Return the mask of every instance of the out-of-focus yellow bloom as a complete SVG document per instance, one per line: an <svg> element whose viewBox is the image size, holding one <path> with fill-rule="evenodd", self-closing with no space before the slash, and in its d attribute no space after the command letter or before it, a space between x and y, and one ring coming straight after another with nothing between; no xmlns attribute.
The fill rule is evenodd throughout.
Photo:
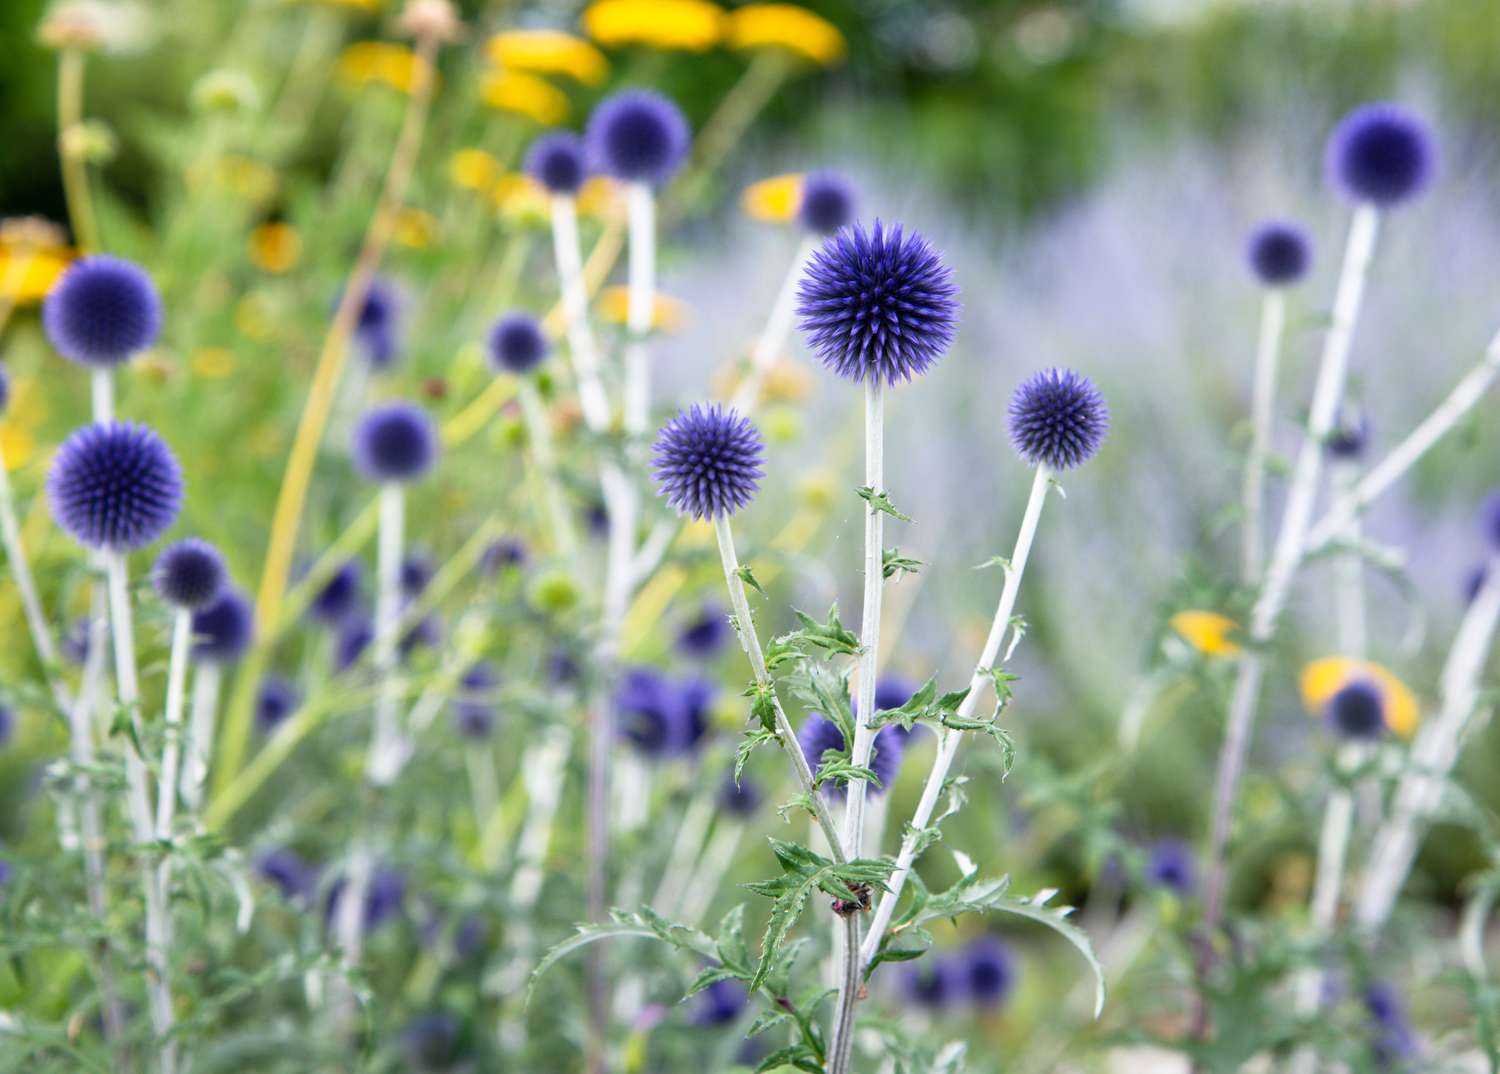
<svg viewBox="0 0 1500 1074"><path fill-rule="evenodd" d="M493 186L501 172L500 162L489 152L476 148L467 148L456 151L449 161L449 176L453 183L461 188L473 190L487 190Z"/></svg>
<svg viewBox="0 0 1500 1074"><path fill-rule="evenodd" d="M512 218L535 218L546 221L548 212L548 196L544 187L532 177L524 173L505 173L498 178L491 189L491 197L497 208L506 216Z"/></svg>
<svg viewBox="0 0 1500 1074"><path fill-rule="evenodd" d="M833 502L839 488L836 476L827 471L814 471L803 476L798 484L798 493L808 507L821 510L826 508Z"/></svg>
<svg viewBox="0 0 1500 1074"><path fill-rule="evenodd" d="M166 384L172 377L174 370L173 365L166 355L156 350L151 350L132 361L128 364L128 371L130 375L157 386Z"/></svg>
<svg viewBox="0 0 1500 1074"><path fill-rule="evenodd" d="M1310 715L1322 717L1330 701L1342 689L1354 681L1367 681L1374 685L1381 695L1387 726L1404 739L1413 733L1420 717L1420 705L1414 693L1388 669L1374 662L1336 656L1330 656L1313 661L1304 667L1299 677L1299 688L1303 703Z"/></svg>
<svg viewBox="0 0 1500 1074"><path fill-rule="evenodd" d="M1219 613L1203 610L1184 610L1173 615L1169 621L1170 627L1194 649L1205 655L1227 657L1239 654L1242 646L1232 638L1240 631L1239 624L1232 619Z"/></svg>
<svg viewBox="0 0 1500 1074"><path fill-rule="evenodd" d="M659 291L654 296L651 328L671 334L679 330L686 316L687 306L680 300ZM606 322L623 325L627 323L629 296L628 288L624 286L611 286L602 291L599 298L599 308L601 316Z"/></svg>
<svg viewBox="0 0 1500 1074"><path fill-rule="evenodd" d="M600 51L584 39L562 31L545 29L508 30L494 35L488 41L486 51L490 61L502 69L568 76L585 85L598 85L608 74L608 62Z"/></svg>
<svg viewBox="0 0 1500 1074"><path fill-rule="evenodd" d="M793 218L800 208L804 176L798 172L768 178L755 183L745 189L741 197L741 206L744 212L753 219L769 222L784 222Z"/></svg>
<svg viewBox="0 0 1500 1074"><path fill-rule="evenodd" d="M301 237L294 227L284 222L270 222L259 226L252 231L249 242L249 255L252 263L264 271L278 274L290 271L299 261L302 248Z"/></svg>
<svg viewBox="0 0 1500 1074"><path fill-rule="evenodd" d="M291 4L320 5L329 7L371 12L379 11L382 7L385 0L284 0L285 3Z"/></svg>
<svg viewBox="0 0 1500 1074"><path fill-rule="evenodd" d="M253 202L260 202L268 199L277 190L278 180L276 172L269 166L252 158L236 154L226 154L218 159L214 168L214 175L219 185L230 193Z"/></svg>
<svg viewBox="0 0 1500 1074"><path fill-rule="evenodd" d="M234 366L233 354L229 349L222 347L204 347L194 352L190 359L190 369L195 375L208 379L222 379L227 377L233 372Z"/></svg>
<svg viewBox="0 0 1500 1074"><path fill-rule="evenodd" d="M0 421L0 449L6 470L10 472L16 471L29 462L34 453L35 443L33 436L29 431L13 421Z"/></svg>
<svg viewBox="0 0 1500 1074"><path fill-rule="evenodd" d="M486 75L481 86L481 98L491 108L527 116L539 124L549 126L562 122L569 113L569 101L564 93L540 77L522 72L506 70Z"/></svg>
<svg viewBox="0 0 1500 1074"><path fill-rule="evenodd" d="M272 318L263 298L253 293L244 297L236 307L235 322L237 330L246 337L255 340L266 340L272 333Z"/></svg>
<svg viewBox="0 0 1500 1074"><path fill-rule="evenodd" d="M410 48L388 42L366 41L349 45L338 60L338 74L346 81L356 85L375 83L383 84L404 93L410 93L415 86L420 61Z"/></svg>
<svg viewBox="0 0 1500 1074"><path fill-rule="evenodd" d="M582 25L590 36L605 46L644 45L652 48L703 52L713 47L724 38L725 14L718 5L701 0L598 0L583 11Z"/></svg>
<svg viewBox="0 0 1500 1074"><path fill-rule="evenodd" d="M760 421L768 441L773 444L784 444L794 442L801 434L803 429L800 413L794 408L785 405L768 407Z"/></svg>
<svg viewBox="0 0 1500 1074"><path fill-rule="evenodd" d="M418 249L429 247L437 236L438 222L432 214L423 210L403 206L397 213L394 224L393 239L397 244Z"/></svg>
<svg viewBox="0 0 1500 1074"><path fill-rule="evenodd" d="M0 296L16 305L25 306L38 303L45 297L71 260L71 253L65 249L23 250L0 244Z"/></svg>
<svg viewBox="0 0 1500 1074"><path fill-rule="evenodd" d="M813 378L806 366L790 359L782 359L775 363L768 372L762 386L763 395L768 402L798 402L806 399L812 390Z"/></svg>
<svg viewBox="0 0 1500 1074"><path fill-rule="evenodd" d="M617 210L621 203L619 187L607 176L594 176L585 181L577 196L577 210L581 215L600 217L611 215Z"/></svg>
<svg viewBox="0 0 1500 1074"><path fill-rule="evenodd" d="M837 27L808 9L788 3L752 3L732 10L727 17L727 40L732 48L746 50L778 46L823 66L829 66L842 59L846 51L846 41Z"/></svg>
<svg viewBox="0 0 1500 1074"><path fill-rule="evenodd" d="M32 431L45 420L49 411L33 377L20 377L12 382L9 403L0 424L0 451L3 455L6 469L12 471L19 469L34 457L35 441Z"/></svg>

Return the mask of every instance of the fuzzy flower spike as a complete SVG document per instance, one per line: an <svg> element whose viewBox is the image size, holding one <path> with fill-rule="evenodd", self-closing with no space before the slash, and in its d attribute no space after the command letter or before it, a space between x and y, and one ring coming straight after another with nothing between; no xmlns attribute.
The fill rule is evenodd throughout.
<svg viewBox="0 0 1500 1074"><path fill-rule="evenodd" d="M174 523L182 505L183 483L181 468L164 440L146 426L128 422L90 425L73 432L60 447L46 483L52 513L59 526L79 543L97 550L132 551L155 541Z"/></svg>
<svg viewBox="0 0 1500 1074"><path fill-rule="evenodd" d="M205 606L217 597L227 580L227 570L222 556L214 546L198 538L188 538L166 548L158 558L152 572L153 586L163 601L174 608L191 611Z"/></svg>
<svg viewBox="0 0 1500 1074"><path fill-rule="evenodd" d="M395 403L371 409L356 428L354 438L354 458L357 467L366 478L384 483L413 481L425 476L435 462L438 451L438 439L432 423L426 412L411 404Z"/></svg>
<svg viewBox="0 0 1500 1074"><path fill-rule="evenodd" d="M859 383L871 376L892 385L924 373L949 347L955 330L958 307L951 271L932 247L915 232L906 232L898 225L887 229L878 219L869 232L857 224L834 233L811 257L798 292L797 316L809 345L830 370Z"/></svg>
<svg viewBox="0 0 1500 1074"><path fill-rule="evenodd" d="M659 492L677 512L703 521L727 517L748 504L758 490L760 478L764 477L764 442L754 424L734 410L716 404L705 407L695 404L663 425L653 447L654 475L659 484Z"/></svg>
<svg viewBox="0 0 1500 1074"><path fill-rule="evenodd" d="M1013 447L1027 463L1059 471L1077 467L1097 453L1109 429L1108 409L1101 395L1087 378L1073 371L1053 368L1035 374L1017 389L1009 405L1009 432Z"/></svg>
<svg viewBox="0 0 1500 1074"><path fill-rule="evenodd" d="M1358 107L1342 119L1329 138L1325 151L1325 168L1330 184L1350 199L1386 209L1416 197L1427 187L1436 168L1437 152L1435 141L1428 125L1414 113L1396 104L1376 103Z"/></svg>
<svg viewBox="0 0 1500 1074"><path fill-rule="evenodd" d="M124 362L155 343L161 328L163 314L160 296L147 273L131 261L103 255L93 255L77 261L65 272L44 301L43 322L48 338L60 354L77 364L104 369Z"/></svg>

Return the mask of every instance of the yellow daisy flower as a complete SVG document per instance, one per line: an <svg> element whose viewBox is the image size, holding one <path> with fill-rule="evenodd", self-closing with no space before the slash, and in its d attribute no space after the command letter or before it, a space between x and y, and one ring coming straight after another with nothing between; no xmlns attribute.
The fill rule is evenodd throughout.
<svg viewBox="0 0 1500 1074"><path fill-rule="evenodd" d="M772 47L782 48L822 66L830 66L843 58L847 49L846 40L836 26L813 12L798 5L783 3L752 3L732 10L727 17L727 39L731 48L745 50Z"/></svg>
<svg viewBox="0 0 1500 1074"><path fill-rule="evenodd" d="M686 316L687 306L682 301L658 291L655 295L651 326L655 330L672 333L679 330ZM611 286L602 291L599 298L600 315L606 322L623 325L627 323L629 292L626 286Z"/></svg>
<svg viewBox="0 0 1500 1074"><path fill-rule="evenodd" d="M741 197L741 208L752 219L768 222L786 222L795 217L801 205L804 176L799 172L771 177L758 181L745 189Z"/></svg>
<svg viewBox="0 0 1500 1074"><path fill-rule="evenodd" d="M505 31L492 36L486 44L486 53L492 63L503 69L555 75L566 75L585 85L599 85L608 73L608 62L600 51L584 39L562 31L545 29Z"/></svg>
<svg viewBox="0 0 1500 1074"><path fill-rule="evenodd" d="M1233 619L1215 612L1203 610L1184 610L1173 615L1169 621L1170 627L1193 648L1204 655L1219 657L1239 655L1242 646L1231 637L1239 633L1240 627Z"/></svg>
<svg viewBox="0 0 1500 1074"><path fill-rule="evenodd" d="M253 264L264 271L278 274L290 271L300 260L302 244L300 235L294 227L284 222L271 222L259 226L252 231L249 242L249 255Z"/></svg>
<svg viewBox="0 0 1500 1074"><path fill-rule="evenodd" d="M456 151L449 161L449 177L454 184L464 189L477 190L487 190L493 186L501 172L501 165L497 158L485 150L476 148L467 148Z"/></svg>
<svg viewBox="0 0 1500 1074"><path fill-rule="evenodd" d="M346 82L361 86L373 83L383 84L404 93L410 93L415 86L419 61L412 49L388 42L366 41L349 45L338 60L338 73Z"/></svg>
<svg viewBox="0 0 1500 1074"><path fill-rule="evenodd" d="M31 432L10 421L0 421L0 453L3 457L4 466L9 473L18 470L32 459L35 449L35 442Z"/></svg>
<svg viewBox="0 0 1500 1074"><path fill-rule="evenodd" d="M260 161L238 154L227 154L217 160L214 175L221 188L237 196L252 202L262 202L275 193L279 180L274 169Z"/></svg>
<svg viewBox="0 0 1500 1074"><path fill-rule="evenodd" d="M1388 669L1374 662L1336 656L1331 656L1312 661L1304 667L1299 677L1299 689L1304 706L1311 715L1321 718L1334 695L1352 682L1363 680L1374 684L1382 696L1387 726L1398 735L1406 739L1413 733L1420 717L1420 705L1414 693Z"/></svg>
<svg viewBox="0 0 1500 1074"><path fill-rule="evenodd" d="M397 244L411 248L420 249L430 247L438 231L438 222L432 214L423 210L407 207L403 207L397 211L392 238Z"/></svg>
<svg viewBox="0 0 1500 1074"><path fill-rule="evenodd" d="M585 30L593 39L606 46L642 45L659 49L703 52L720 43L724 35L725 14L718 5L701 0L598 0L584 11L581 22Z"/></svg>
<svg viewBox="0 0 1500 1074"><path fill-rule="evenodd" d="M0 295L17 306L27 306L39 303L44 298L71 260L71 253L64 249L40 250L20 250L7 246L0 246Z"/></svg>
<svg viewBox="0 0 1500 1074"><path fill-rule="evenodd" d="M491 108L527 116L542 126L552 126L561 122L568 116L569 104L567 96L542 78L521 72L507 70L486 75L481 86L481 98Z"/></svg>
<svg viewBox="0 0 1500 1074"><path fill-rule="evenodd" d="M34 457L36 444L32 431L45 420L48 414L46 402L33 377L20 377L12 382L10 403L0 424L0 453L3 453L5 466L8 471L15 471L23 466Z"/></svg>
<svg viewBox="0 0 1500 1074"><path fill-rule="evenodd" d="M544 187L532 177L524 173L505 173L493 184L491 196L497 208L506 216L535 216L545 221L548 217L548 196Z"/></svg>
<svg viewBox="0 0 1500 1074"><path fill-rule="evenodd" d="M580 215L598 217L609 216L620 207L620 192L618 186L607 176L594 176L585 181L577 196L577 210Z"/></svg>

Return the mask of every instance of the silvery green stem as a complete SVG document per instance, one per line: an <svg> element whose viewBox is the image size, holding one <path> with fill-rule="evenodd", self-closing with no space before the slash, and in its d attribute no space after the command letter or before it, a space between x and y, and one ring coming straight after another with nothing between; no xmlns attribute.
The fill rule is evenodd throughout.
<svg viewBox="0 0 1500 1074"><path fill-rule="evenodd" d="M0 537L21 604L31 637L55 703L62 712L71 706L69 691L58 675L60 664L56 643L36 588L25 553L3 452L0 444Z"/></svg>
<svg viewBox="0 0 1500 1074"><path fill-rule="evenodd" d="M870 725L874 717L874 701L878 671L879 638L883 587L883 512L876 508L872 500L865 503L863 582L863 599L857 709L851 759L855 766L868 767L873 748L874 732ZM884 384L879 377L872 374L865 382L865 485L878 495L884 492L883 466ZM852 860L860 857L862 851L867 783L863 780L851 779L848 786L843 839L845 853Z"/></svg>
<svg viewBox="0 0 1500 1074"><path fill-rule="evenodd" d="M376 614L372 647L372 663L380 688L375 709L366 775L372 786L385 786L399 770L404 750L397 711L399 698L396 679L401 611L401 562L404 539L405 493L401 483L387 481L380 489L380 520L378 533Z"/></svg>
<svg viewBox="0 0 1500 1074"><path fill-rule="evenodd" d="M158 839L168 839L171 833L177 798L177 788L183 741L183 717L192 630L192 613L185 608L175 611L169 662L168 683L164 718L165 742L158 787L156 827Z"/></svg>
<svg viewBox="0 0 1500 1074"><path fill-rule="evenodd" d="M209 762L212 755L219 698L222 681L222 668L215 662L200 660L195 668L188 733L184 748L180 791L183 803L195 812L201 807L208 773Z"/></svg>
<svg viewBox="0 0 1500 1074"><path fill-rule="evenodd" d="M715 789L699 780L682 816L658 887L651 904L660 913L670 918L674 916L691 881L702 882L702 876L693 872L693 863L699 858L715 812Z"/></svg>
<svg viewBox="0 0 1500 1074"><path fill-rule="evenodd" d="M572 520L563 500L558 478L557 463L550 424L534 382L528 377L522 377L518 386L521 405L535 462L540 473L547 512L555 543L561 556L571 563L576 562L578 547L577 539Z"/></svg>
<svg viewBox="0 0 1500 1074"><path fill-rule="evenodd" d="M522 828L515 855L517 864L510 884L510 902L519 909L532 907L540 893L544 875L545 860L561 798L572 734L566 726L551 729L540 744L529 748L523 756L522 772L529 798L528 814Z"/></svg>
<svg viewBox="0 0 1500 1074"><path fill-rule="evenodd" d="M1282 288L1272 288L1267 291L1263 302L1256 359L1251 419L1251 439L1246 465L1243 494L1243 577L1249 584L1259 577L1263 559L1265 480L1273 420L1278 361L1285 321L1286 295Z"/></svg>
<svg viewBox="0 0 1500 1074"><path fill-rule="evenodd" d="M1362 560L1358 552L1352 551L1338 556L1334 568L1339 645L1343 656L1359 659L1364 658L1367 650L1366 615ZM1343 494L1357 483L1358 473L1357 462L1342 461L1332 466L1332 487L1335 495ZM1349 519L1343 536L1352 544L1357 544L1360 537L1358 517Z"/></svg>
<svg viewBox="0 0 1500 1074"><path fill-rule="evenodd" d="M759 403L766 378L781 352L792 324L798 282L801 277L803 265L817 246L817 240L809 235L800 242L774 301L766 323L753 348L748 371L732 397L730 405L744 416L752 413Z"/></svg>
<svg viewBox="0 0 1500 1074"><path fill-rule="evenodd" d="M1052 476L1049 467L1038 465L1012 554L1007 568L1002 592L990 630L964 699L957 712L965 718L972 717L978 705L980 695L990 680L988 673L1001 660L1001 646L1011 626L1021 581L1025 571ZM915 860L917 833L928 826L962 739L962 733L947 729L940 737L938 751L897 857L895 870L887 882L889 889L880 899L863 940L860 963L867 966L871 961L893 916L903 888Z"/></svg>
<svg viewBox="0 0 1500 1074"><path fill-rule="evenodd" d="M91 372L91 389L93 420L97 425L114 421L114 386L112 369L108 367L98 367Z"/></svg>
<svg viewBox="0 0 1500 1074"><path fill-rule="evenodd" d="M1484 581L1461 621L1441 677L1441 708L1436 718L1424 724L1411 751L1411 759L1397 787L1391 812L1374 840L1354 918L1365 936L1374 939L1386 922L1415 857L1422 829L1442 798L1443 785L1457 758L1464 733L1480 701L1481 679L1500 616L1500 555L1492 555L1487 565Z"/></svg>
<svg viewBox="0 0 1500 1074"><path fill-rule="evenodd" d="M838 924L842 925L836 944L836 955L839 966L839 992L834 1013L834 1024L827 1066L828 1074L849 1074L853 1055L853 1043L862 959L858 913L849 913L841 918Z"/></svg>
<svg viewBox="0 0 1500 1074"><path fill-rule="evenodd" d="M584 418L591 429L597 433L607 429L610 423L610 407L600 378L598 349L588 319L588 296L580 251L575 200L570 196L554 195L551 200L551 214L555 261L560 281L568 342Z"/></svg>
<svg viewBox="0 0 1500 1074"><path fill-rule="evenodd" d="M649 419L650 383L650 359L648 339L652 326L656 294L656 230L654 193L648 184L633 181L626 189L629 256L627 319L628 340L624 356L624 423L627 434L638 435L646 431Z"/></svg>
<svg viewBox="0 0 1500 1074"><path fill-rule="evenodd" d="M831 856L840 863L847 861L837 829L815 784L814 775L770 680L749 605L734 545L728 517L718 514L713 522L738 636L751 663L756 683L763 687L771 687L771 697L775 710L775 724L782 748L786 752L803 793L811 803L815 819L828 842Z"/></svg>

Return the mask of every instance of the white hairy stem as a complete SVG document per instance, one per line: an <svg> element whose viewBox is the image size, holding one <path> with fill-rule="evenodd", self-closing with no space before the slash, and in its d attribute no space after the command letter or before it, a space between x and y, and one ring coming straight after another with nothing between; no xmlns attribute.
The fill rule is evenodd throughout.
<svg viewBox="0 0 1500 1074"><path fill-rule="evenodd" d="M378 787L387 785L399 771L404 750L398 716L399 696L397 673L401 611L401 560L404 541L405 507L404 487L398 482L387 482L380 488L377 563L377 591L372 660L378 688L366 774L368 781Z"/></svg>
<svg viewBox="0 0 1500 1074"><path fill-rule="evenodd" d="M184 805L196 812L202 805L216 730L217 713L222 681L222 667L215 662L199 659L194 671L189 726L184 748L180 791Z"/></svg>
<svg viewBox="0 0 1500 1074"><path fill-rule="evenodd" d="M164 732L165 738L156 805L156 832L159 839L170 838L178 795L177 791L183 743L183 718L192 629L192 612L186 609L177 609L174 617L168 673L168 683L164 717Z"/></svg>
<svg viewBox="0 0 1500 1074"><path fill-rule="evenodd" d="M562 557L570 563L577 562L578 544L572 520L564 502L559 482L556 456L549 419L534 382L528 377L522 377L517 388L534 460L540 475L546 509L556 548Z"/></svg>
<svg viewBox="0 0 1500 1074"><path fill-rule="evenodd" d="M648 339L652 328L656 288L656 238L655 201L651 186L635 181L626 190L629 249L627 310L627 343L624 356L624 424L627 434L638 435L646 431L649 420L650 378L650 355Z"/></svg>
<svg viewBox="0 0 1500 1074"><path fill-rule="evenodd" d="M551 213L555 260L559 277L568 343L583 416L592 431L597 433L606 430L610 423L610 406L601 380L599 352L588 318L588 296L580 249L575 200L570 196L554 195L551 201Z"/></svg>
<svg viewBox="0 0 1500 1074"><path fill-rule="evenodd" d="M1278 363L1285 322L1286 296L1283 288L1268 289L1263 301L1256 358L1251 417L1251 439L1246 464L1243 493L1243 577L1248 584L1259 578L1264 554L1264 522L1266 463L1269 454L1273 422Z"/></svg>
<svg viewBox="0 0 1500 1074"><path fill-rule="evenodd" d="M572 734L564 725L551 730L540 745L529 748L523 760L522 777L526 784L529 805L516 850L517 865L510 886L511 905L518 907L531 908L541 892L546 857L561 799L567 757L570 750Z"/></svg>

